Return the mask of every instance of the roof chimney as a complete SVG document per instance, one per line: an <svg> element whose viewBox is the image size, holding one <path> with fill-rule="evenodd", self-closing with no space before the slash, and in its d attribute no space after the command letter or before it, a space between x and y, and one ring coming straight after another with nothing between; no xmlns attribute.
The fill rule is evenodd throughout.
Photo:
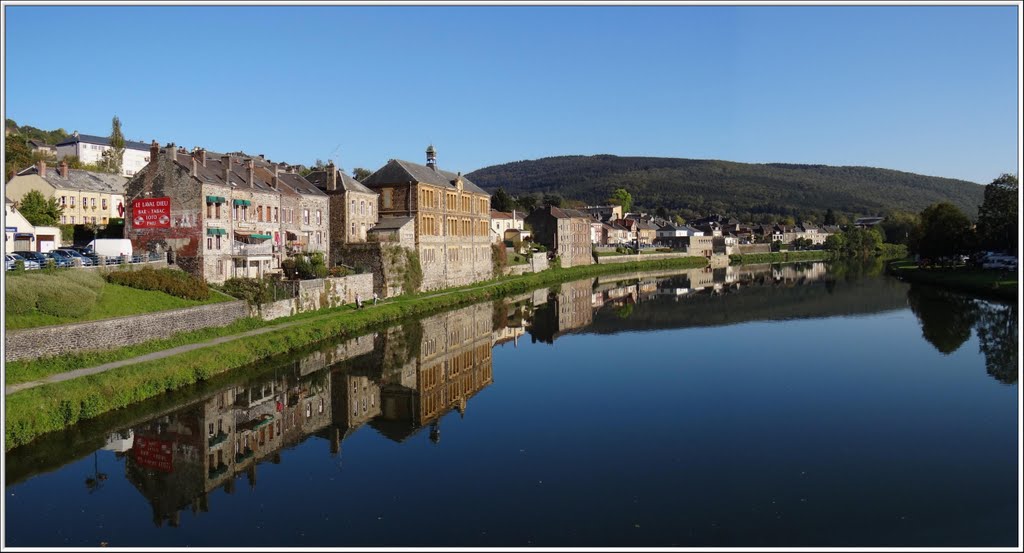
<svg viewBox="0 0 1024 553"><path fill-rule="evenodd" d="M436 153L434 148L432 144L428 146L426 151L427 161L427 167L435 170L437 169L436 160Z"/></svg>
<svg viewBox="0 0 1024 553"><path fill-rule="evenodd" d="M46 164L44 160L38 160L37 165L38 175L45 178L46 174Z"/></svg>
<svg viewBox="0 0 1024 553"><path fill-rule="evenodd" d="M230 185L231 163L231 159L229 155L224 155L220 157L224 168L224 175L225 185Z"/></svg>
<svg viewBox="0 0 1024 553"><path fill-rule="evenodd" d="M62 178L67 179L68 177L68 165L66 160L62 160L61 164L60 165L59 172Z"/></svg>
<svg viewBox="0 0 1024 553"><path fill-rule="evenodd" d="M247 178L250 188L254 188L254 176L255 178L254 172L255 164L254 159L250 158L246 160L247 162L247 169L248 171Z"/></svg>
<svg viewBox="0 0 1024 553"><path fill-rule="evenodd" d="M326 167L327 175L327 191L333 191L337 190L337 172L333 160L329 160Z"/></svg>
<svg viewBox="0 0 1024 553"><path fill-rule="evenodd" d="M176 147L173 142L169 142L165 147L165 149L170 157L171 161L176 161Z"/></svg>
<svg viewBox="0 0 1024 553"><path fill-rule="evenodd" d="M190 157L191 165L191 173L190 171L191 176L196 177L197 175L197 169L198 161L194 155Z"/></svg>
<svg viewBox="0 0 1024 553"><path fill-rule="evenodd" d="M196 147L193 151L193 157L197 160L199 164L205 167L206 165L206 151L200 147Z"/></svg>
<svg viewBox="0 0 1024 553"><path fill-rule="evenodd" d="M272 186L275 190L279 188L279 176L280 168L277 164L273 164L273 171Z"/></svg>
<svg viewBox="0 0 1024 553"><path fill-rule="evenodd" d="M150 161L155 161L159 154L160 147L156 140L152 140L150 147Z"/></svg>

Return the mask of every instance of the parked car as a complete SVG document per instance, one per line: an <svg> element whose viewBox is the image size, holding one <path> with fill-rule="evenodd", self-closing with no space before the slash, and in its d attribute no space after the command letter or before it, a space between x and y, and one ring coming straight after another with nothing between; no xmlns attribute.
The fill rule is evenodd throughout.
<svg viewBox="0 0 1024 553"><path fill-rule="evenodd" d="M48 259L48 260L52 259L58 268L59 267L64 268L73 266L73 261L67 257L60 253L54 250L55 251L45 252L44 254Z"/></svg>
<svg viewBox="0 0 1024 553"><path fill-rule="evenodd" d="M83 266L91 266L95 264L92 259L84 255L80 252L76 250L69 248L62 248L53 251L59 253L72 260L75 259L80 259Z"/></svg>
<svg viewBox="0 0 1024 553"><path fill-rule="evenodd" d="M12 253L22 256L25 259L34 261L41 267L46 267L47 263L50 258L45 254L40 252L30 251L16 251Z"/></svg>
<svg viewBox="0 0 1024 553"><path fill-rule="evenodd" d="M35 269L39 269L40 267L39 263L35 261L27 259L16 253L11 253L9 254L5 254L5 266L6 270L11 270L14 268L15 262L19 260L23 262L26 270Z"/></svg>

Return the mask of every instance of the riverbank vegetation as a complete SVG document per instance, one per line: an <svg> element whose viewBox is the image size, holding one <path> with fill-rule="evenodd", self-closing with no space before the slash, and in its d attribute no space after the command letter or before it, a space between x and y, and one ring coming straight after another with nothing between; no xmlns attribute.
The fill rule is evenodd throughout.
<svg viewBox="0 0 1024 553"><path fill-rule="evenodd" d="M1014 271L983 269L964 265L947 267L921 267L917 262L906 260L889 263L889 272L907 281L940 286L986 296L1007 300L1016 300L1018 296L1018 274Z"/></svg>
<svg viewBox="0 0 1024 553"><path fill-rule="evenodd" d="M69 269L50 269L35 271L8 271L5 289L5 329L12 330L88 321L154 312L234 300L226 295L207 292L207 299L187 299L151 289L139 289L122 285L115 279L108 282L102 275L93 271Z"/></svg>
<svg viewBox="0 0 1024 553"><path fill-rule="evenodd" d="M806 261L825 260L830 254L824 250L806 250L804 251L786 251L767 253L741 254L735 254L729 256L731 264L752 264L775 263L782 263L800 261Z"/></svg>
<svg viewBox="0 0 1024 553"><path fill-rule="evenodd" d="M30 442L35 437L128 405L207 379L214 375L247 366L269 356L331 338L360 335L376 327L461 306L494 299L585 277L646 269L684 269L705 266L707 259L690 257L675 259L551 269L543 272L503 278L440 292L426 292L398 297L367 309L356 309L348 305L318 312L305 313L267 323L247 318L252 329L297 321L284 332L273 332L236 339L216 346L216 355L211 355L211 348L204 348L155 360L118 368L98 374L23 390L7 397L6 449ZM41 363L71 371L68 364L39 360L15 364L25 374L40 372L33 369ZM160 351L149 343L123 349ZM131 358L116 351L110 357ZM204 333L189 333L195 337Z"/></svg>

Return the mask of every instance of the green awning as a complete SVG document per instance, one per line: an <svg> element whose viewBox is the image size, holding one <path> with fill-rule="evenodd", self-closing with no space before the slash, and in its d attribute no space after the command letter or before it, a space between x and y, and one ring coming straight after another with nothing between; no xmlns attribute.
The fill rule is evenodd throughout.
<svg viewBox="0 0 1024 553"><path fill-rule="evenodd" d="M262 239L269 239L273 237L269 234L253 234L252 233L251 238Z"/></svg>
<svg viewBox="0 0 1024 553"><path fill-rule="evenodd" d="M218 236L218 235L222 236L227 234L226 229L218 228L207 228L206 234L210 236Z"/></svg>
<svg viewBox="0 0 1024 553"><path fill-rule="evenodd" d="M234 199L233 201L234 205L241 205L248 206L252 205L250 200L238 199Z"/></svg>
<svg viewBox="0 0 1024 553"><path fill-rule="evenodd" d="M206 196L206 199L207 203L212 203L216 204L218 203L222 203L226 202L224 197L216 196Z"/></svg>

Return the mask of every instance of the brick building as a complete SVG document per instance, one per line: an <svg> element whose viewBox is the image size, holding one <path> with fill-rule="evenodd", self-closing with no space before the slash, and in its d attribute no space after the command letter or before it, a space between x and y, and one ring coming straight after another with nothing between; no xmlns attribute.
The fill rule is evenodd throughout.
<svg viewBox="0 0 1024 553"><path fill-rule="evenodd" d="M415 247L423 272L422 289L427 290L466 284L491 278L492 272L490 229L490 195L460 174L438 169L434 150L432 146L427 149L427 165L393 159L364 180L363 185L379 194L379 217L414 217Z"/></svg>
<svg viewBox="0 0 1024 553"><path fill-rule="evenodd" d="M562 267L593 264L591 242L591 223L593 219L589 214L576 210L547 206L533 211L524 221L533 228L534 241L543 245L560 258Z"/></svg>
<svg viewBox="0 0 1024 553"><path fill-rule="evenodd" d="M240 158L230 154L214 155L199 148L190 153L172 144L162 148L154 142L151 146L150 162L128 182L126 195L125 236L132 240L135 252L173 252L172 257L184 270L213 282L221 282L232 277L257 277L279 270L284 256L319 250L328 256L329 208L327 196L299 175L288 171L286 165L269 163L261 158ZM144 224L132 206L138 200L161 200L168 198L169 220L153 225Z"/></svg>

